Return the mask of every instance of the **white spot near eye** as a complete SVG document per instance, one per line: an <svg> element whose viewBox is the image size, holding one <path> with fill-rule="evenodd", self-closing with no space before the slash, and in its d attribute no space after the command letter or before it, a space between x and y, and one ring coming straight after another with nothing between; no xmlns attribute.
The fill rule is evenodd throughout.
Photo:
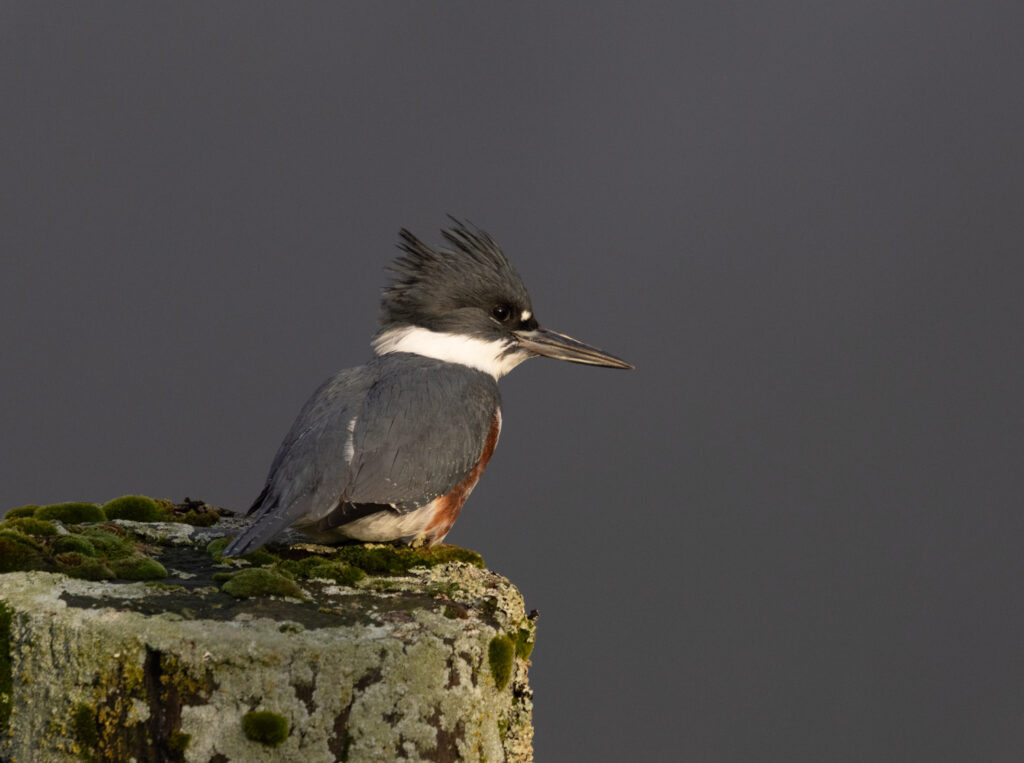
<svg viewBox="0 0 1024 763"><path fill-rule="evenodd" d="M529 320L532 316L532 312L529 310L524 310L521 314L521 321L525 321Z"/></svg>

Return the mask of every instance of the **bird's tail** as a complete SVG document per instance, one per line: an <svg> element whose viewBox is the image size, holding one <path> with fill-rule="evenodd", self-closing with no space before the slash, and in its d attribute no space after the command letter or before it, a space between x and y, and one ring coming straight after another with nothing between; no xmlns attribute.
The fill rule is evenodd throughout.
<svg viewBox="0 0 1024 763"><path fill-rule="evenodd" d="M254 551L269 541L292 522L294 503L285 510L281 510L280 496L271 496L268 485L247 513L254 518L252 523L239 535L230 542L223 553L225 557L239 556Z"/></svg>

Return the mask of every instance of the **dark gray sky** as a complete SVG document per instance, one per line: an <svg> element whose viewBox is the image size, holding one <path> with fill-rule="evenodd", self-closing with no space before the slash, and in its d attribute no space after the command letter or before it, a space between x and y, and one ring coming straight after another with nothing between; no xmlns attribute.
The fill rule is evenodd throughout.
<svg viewBox="0 0 1024 763"><path fill-rule="evenodd" d="M434 243L449 211L492 232L523 275L541 322L636 362L630 374L534 359L503 381L505 424L497 454L451 535L518 584L542 618L532 669L539 760L1017 761L1024 757L1024 517L1022 305L1024 238L1024 11L1019 3L886 2L881 3L718 2L654 5L599 2L546 4L5 3L0 11L0 446L0 505L108 498L133 492L247 508L293 415L324 376L366 359L386 264L402 225Z"/></svg>

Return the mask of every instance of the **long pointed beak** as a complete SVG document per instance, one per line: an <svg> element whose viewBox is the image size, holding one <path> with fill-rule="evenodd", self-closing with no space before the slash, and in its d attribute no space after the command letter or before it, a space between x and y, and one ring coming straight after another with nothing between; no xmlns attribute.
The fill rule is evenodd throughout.
<svg viewBox="0 0 1024 763"><path fill-rule="evenodd" d="M538 327L534 330L523 330L514 332L523 348L538 355L577 363L623 369L634 369L633 365L617 357L562 334Z"/></svg>

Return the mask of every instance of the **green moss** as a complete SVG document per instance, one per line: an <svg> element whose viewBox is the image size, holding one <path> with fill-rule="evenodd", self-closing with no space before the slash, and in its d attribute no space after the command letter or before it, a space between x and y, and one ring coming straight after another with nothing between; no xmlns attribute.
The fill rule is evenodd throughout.
<svg viewBox="0 0 1024 763"><path fill-rule="evenodd" d="M354 545L341 548L332 558L359 568L370 574L384 574L401 575L416 567L430 567L455 561L469 563L482 568L484 564L482 557L474 552L451 545L418 548L369 545Z"/></svg>
<svg viewBox="0 0 1024 763"><path fill-rule="evenodd" d="M273 564L279 561L279 557L262 548L257 549L238 558L248 561L252 565L259 566ZM222 537L212 540L206 547L206 552L218 563L226 561L226 559L223 555L225 549L232 539L228 537Z"/></svg>
<svg viewBox="0 0 1024 763"><path fill-rule="evenodd" d="M0 523L0 539L8 539L12 542L22 544L35 550L39 550L44 547L39 539L26 535L18 531L4 527L3 523Z"/></svg>
<svg viewBox="0 0 1024 763"><path fill-rule="evenodd" d="M209 527L218 524L220 517L215 511L198 511L194 509L190 509L185 514L175 517L173 521L177 521L199 527Z"/></svg>
<svg viewBox="0 0 1024 763"><path fill-rule="evenodd" d="M0 602L0 738L6 738L11 711L13 706L13 670L11 660L11 637L12 611Z"/></svg>
<svg viewBox="0 0 1024 763"><path fill-rule="evenodd" d="M17 529L0 530L0 572L7 572L34 569L54 570L72 577L89 580L110 580L118 578L129 580L151 580L167 577L167 570L157 561L139 554L133 541L114 532L117 528L88 527L80 532L60 536L47 534L48 527L57 530L51 523L34 518L22 517L10 522L0 523L0 527ZM24 533L32 531L44 534L33 536Z"/></svg>
<svg viewBox="0 0 1024 763"><path fill-rule="evenodd" d="M184 592L188 590L183 586L175 584L170 584L157 580L150 580L145 583L146 586L155 590Z"/></svg>
<svg viewBox="0 0 1024 763"><path fill-rule="evenodd" d="M140 553L141 544L128 532L116 525L82 526L75 523L88 523L106 517L100 507L86 503L65 503L35 508L33 516L18 516L0 521L0 573L36 569L56 571L78 578L89 580L153 580L165 578L168 572L161 563ZM117 515L129 516L140 505L158 506L157 502L141 496L126 496L111 502ZM59 535L55 523L39 517L52 518L67 524L73 532Z"/></svg>
<svg viewBox="0 0 1024 763"><path fill-rule="evenodd" d="M167 577L167 570L162 564L154 559L138 555L112 561L111 567L119 578L130 580L153 580Z"/></svg>
<svg viewBox="0 0 1024 763"><path fill-rule="evenodd" d="M65 524L78 524L100 522L115 519L121 519L146 522L156 522L160 521L177 522L203 527L215 526L220 520L220 511L199 501L186 500L184 505L177 505L167 499L159 499L138 495L126 495L114 499L100 506L89 502L70 502L41 506L31 504L10 509L2 518L11 519L26 517L59 521Z"/></svg>
<svg viewBox="0 0 1024 763"><path fill-rule="evenodd" d="M67 568L79 566L87 562L92 561L89 556L76 551L70 551L57 554L54 558L58 566L62 571Z"/></svg>
<svg viewBox="0 0 1024 763"><path fill-rule="evenodd" d="M374 547L360 545L343 548L332 560L343 562L359 568L370 574L403 574L410 569L407 558L403 557L400 549L389 547Z"/></svg>
<svg viewBox="0 0 1024 763"><path fill-rule="evenodd" d="M186 497L183 504L176 504L171 500L163 498L152 498L162 514L159 521L174 522L200 527L209 527L218 524L221 518L219 510L201 501L194 501Z"/></svg>
<svg viewBox="0 0 1024 763"><path fill-rule="evenodd" d="M281 715L267 711L253 711L245 714L242 720L243 731L249 739L271 747L276 747L285 741L289 734L288 721Z"/></svg>
<svg viewBox="0 0 1024 763"><path fill-rule="evenodd" d="M129 556L135 553L135 544L130 540L115 532L113 527L103 528L92 527L85 529L82 533L95 547L100 554L113 559Z"/></svg>
<svg viewBox="0 0 1024 763"><path fill-rule="evenodd" d="M426 567L453 562L461 562L470 564L484 570L485 564L483 557L476 552L453 545L442 544L422 549L411 549L419 554L426 563Z"/></svg>
<svg viewBox="0 0 1024 763"><path fill-rule="evenodd" d="M34 514L37 519L50 520L56 520L66 524L74 524L105 521L107 518L102 509L95 504L86 502L69 502L39 507Z"/></svg>
<svg viewBox="0 0 1024 763"><path fill-rule="evenodd" d="M405 575L413 568L430 567L455 561L472 564L481 568L485 565L479 554L454 546L443 545L429 548L413 548L381 545L363 544L342 547L330 557L320 557L312 556L297 560L283 560L263 548L240 557L254 565L272 565L300 578L326 578L345 585L351 585L368 575ZM223 553L231 538L217 538L206 546L207 553L217 562L225 561Z"/></svg>
<svg viewBox="0 0 1024 763"><path fill-rule="evenodd" d="M76 706L72 712L71 725L76 741L84 748L90 751L95 749L99 742L100 735L96 710L87 704L81 703Z"/></svg>
<svg viewBox="0 0 1024 763"><path fill-rule="evenodd" d="M3 516L4 519L11 519L20 517L33 516L39 507L36 505L32 504L10 509Z"/></svg>
<svg viewBox="0 0 1024 763"><path fill-rule="evenodd" d="M223 552L232 539L225 537L220 537L208 543L205 550L211 556L215 562L220 562L224 561Z"/></svg>
<svg viewBox="0 0 1024 763"><path fill-rule="evenodd" d="M36 569L42 569L47 566L46 559L38 542L32 538L21 533L11 530L0 530L0 573Z"/></svg>
<svg viewBox="0 0 1024 763"><path fill-rule="evenodd" d="M516 656L522 659L528 659L532 653L535 641L533 632L526 628L520 628L516 634L515 643L515 650Z"/></svg>
<svg viewBox="0 0 1024 763"><path fill-rule="evenodd" d="M70 534L55 538L52 545L52 551L57 554L69 552L79 553L85 556L93 557L97 556L97 550L87 537L77 534Z"/></svg>
<svg viewBox="0 0 1024 763"><path fill-rule="evenodd" d="M111 567L101 561L93 559L87 559L76 565L72 564L60 570L65 574L71 577L94 581L115 579L117 576Z"/></svg>
<svg viewBox="0 0 1024 763"><path fill-rule="evenodd" d="M366 577L366 573L361 569L350 565L340 564L334 564L325 567L315 568L310 577L327 577L342 585L351 586Z"/></svg>
<svg viewBox="0 0 1024 763"><path fill-rule="evenodd" d="M318 557L312 556L299 560L288 560L281 562L280 568L302 579L325 579L332 580L343 585L352 585L367 576L362 569L343 562L332 561Z"/></svg>
<svg viewBox="0 0 1024 763"><path fill-rule="evenodd" d="M111 500L102 507L108 519L120 519L144 522L155 522L167 519L169 515L152 498L138 495L127 495Z"/></svg>
<svg viewBox="0 0 1024 763"><path fill-rule="evenodd" d="M259 548L254 551L240 557L255 566L261 566L273 564L279 561L279 557L263 548Z"/></svg>
<svg viewBox="0 0 1024 763"><path fill-rule="evenodd" d="M221 590L237 598L246 598L260 596L287 596L297 598L304 598L301 589L290 579L279 573L263 568L251 568L237 572L221 586Z"/></svg>
<svg viewBox="0 0 1024 763"><path fill-rule="evenodd" d="M19 517L14 519L3 521L0 525L0 529L16 530L27 535L40 536L48 536L57 534L57 527L51 522L42 520L32 517Z"/></svg>
<svg viewBox="0 0 1024 763"><path fill-rule="evenodd" d="M512 640L504 634L500 634L491 639L488 649L488 660L492 676L499 691L506 687L511 677L515 650Z"/></svg>
<svg viewBox="0 0 1024 763"><path fill-rule="evenodd" d="M174 752L181 753L186 750L191 741L191 735L178 730L173 730L168 737L167 744L170 750Z"/></svg>

